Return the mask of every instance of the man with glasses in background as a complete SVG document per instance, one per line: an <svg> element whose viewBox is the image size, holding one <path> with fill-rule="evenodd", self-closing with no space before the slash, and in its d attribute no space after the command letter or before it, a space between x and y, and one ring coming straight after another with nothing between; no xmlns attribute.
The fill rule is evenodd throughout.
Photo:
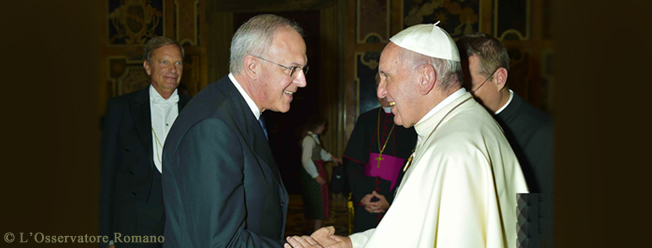
<svg viewBox="0 0 652 248"><path fill-rule="evenodd" d="M509 69L509 56L506 49L501 42L493 37L483 33L472 33L462 37L456 42L462 59L462 65L465 73L464 78L464 85L483 106L491 113L504 130L505 135L518 159L530 192L527 199L528 205L537 206L528 211L538 210L536 214L531 214L535 219L528 219L529 224L527 234L528 242L525 247L552 247L552 208L553 172L552 155L553 143L552 120L547 114L534 107L510 89L507 81Z"/></svg>
<svg viewBox="0 0 652 248"><path fill-rule="evenodd" d="M164 247L282 247L288 201L288 196L268 143L266 132L260 118L263 111L268 110L285 113L289 110L293 95L300 87L306 87L307 60L306 46L301 34L301 28L293 22L275 15L260 15L252 18L239 28L232 39L230 57L230 74L203 89L190 101L173 126L166 141L164 151L163 193L166 212L165 237Z"/></svg>

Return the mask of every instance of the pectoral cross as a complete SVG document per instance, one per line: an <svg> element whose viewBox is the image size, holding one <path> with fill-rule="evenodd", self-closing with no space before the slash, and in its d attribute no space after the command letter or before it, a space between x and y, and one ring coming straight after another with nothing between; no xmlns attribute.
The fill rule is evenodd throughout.
<svg viewBox="0 0 652 248"><path fill-rule="evenodd" d="M377 160L378 161L377 168L379 168L380 164L381 161L385 159L382 157L382 154L378 154L380 155L374 160Z"/></svg>

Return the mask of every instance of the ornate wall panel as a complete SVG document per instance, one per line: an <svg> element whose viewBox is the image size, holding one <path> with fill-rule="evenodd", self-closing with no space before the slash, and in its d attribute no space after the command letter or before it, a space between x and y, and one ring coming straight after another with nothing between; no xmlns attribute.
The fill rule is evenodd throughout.
<svg viewBox="0 0 652 248"><path fill-rule="evenodd" d="M110 56L107 58L108 62L109 70L108 85L109 95L113 97L133 92L142 89L147 86L150 82L149 76L148 76L143 68L143 60L130 58L123 56Z"/></svg>
<svg viewBox="0 0 652 248"><path fill-rule="evenodd" d="M495 0L493 7L494 19L493 27L494 27L493 35L501 40L529 40L531 37L531 16L530 12L531 8L531 0Z"/></svg>
<svg viewBox="0 0 652 248"><path fill-rule="evenodd" d="M381 52L367 52L363 53L356 53L355 76L356 104L357 107L356 112L356 120L359 115L379 106L376 90L375 77L378 71L378 65Z"/></svg>
<svg viewBox="0 0 652 248"><path fill-rule="evenodd" d="M199 4L199 0L194 0L186 1L174 0L175 12L175 23L176 39L184 46L195 46L199 45L199 36L198 23L200 18L201 18L198 10Z"/></svg>
<svg viewBox="0 0 652 248"><path fill-rule="evenodd" d="M107 37L107 44L111 46L118 45L143 45L148 38L164 35L164 24L162 21L164 9L163 0L109 0L108 3Z"/></svg>
<svg viewBox="0 0 652 248"><path fill-rule="evenodd" d="M554 81L552 66L553 57L554 53L553 53L552 49L546 49L542 51L541 64L541 75L540 94L541 98L540 103L540 107L548 112L552 109L553 105L550 99L552 99L552 96Z"/></svg>
<svg viewBox="0 0 652 248"><path fill-rule="evenodd" d="M184 84L187 88L190 95L194 95L202 88L201 84L202 76L202 56L197 54L191 55L186 55L184 59L184 65L182 78L180 83Z"/></svg>
<svg viewBox="0 0 652 248"><path fill-rule="evenodd" d="M531 73L530 62L531 58L530 51L511 48L510 50L508 47L508 52L510 59L510 69L508 79L509 88L522 97L528 99L530 95L531 91L530 87L531 85Z"/></svg>
<svg viewBox="0 0 652 248"><path fill-rule="evenodd" d="M387 43L390 37L390 0L358 0L356 3L356 43Z"/></svg>
<svg viewBox="0 0 652 248"><path fill-rule="evenodd" d="M439 21L439 26L445 29L453 38L457 38L465 34L480 30L480 0L436 0L431 1L413 0L404 0L404 12L403 27L406 28L417 24L426 23L435 23Z"/></svg>

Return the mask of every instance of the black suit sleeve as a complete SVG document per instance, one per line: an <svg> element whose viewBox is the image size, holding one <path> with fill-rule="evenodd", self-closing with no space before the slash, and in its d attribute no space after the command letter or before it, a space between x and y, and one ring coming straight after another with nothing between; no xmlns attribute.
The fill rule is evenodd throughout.
<svg viewBox="0 0 652 248"><path fill-rule="evenodd" d="M188 222L187 226L197 229L188 231L191 235L187 239L190 243L181 247L281 247L284 242L280 240L274 240L249 231L246 226L247 210L252 211L266 206L246 206L246 199L247 195L253 192L245 192L243 182L248 179L244 178L245 168L244 163L256 163L254 157L244 156L243 147L247 147L238 132L220 120L212 118L203 120L191 128L181 140L178 150L178 166L174 170L174 179L179 186L180 204L184 207L184 211L165 209L169 213L183 215L183 219Z"/></svg>
<svg viewBox="0 0 652 248"><path fill-rule="evenodd" d="M101 144L100 180L99 211L100 220L99 235L106 235L111 237L113 232L112 219L113 210L112 212L116 169L121 160L121 153L118 149L118 132L122 116L122 112L118 103L114 101L109 101L106 112L103 125Z"/></svg>

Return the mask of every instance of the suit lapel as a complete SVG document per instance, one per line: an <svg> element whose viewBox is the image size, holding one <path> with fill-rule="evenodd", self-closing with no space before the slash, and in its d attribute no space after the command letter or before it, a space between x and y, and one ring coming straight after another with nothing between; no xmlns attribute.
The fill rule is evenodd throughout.
<svg viewBox="0 0 652 248"><path fill-rule="evenodd" d="M234 107L233 109L236 124L241 130L242 134L247 142L259 159L261 166L265 166L269 167L276 182L283 187L282 181L280 177L280 173L272 155L268 142L260 125L254 116L243 97L230 80L226 78L228 80L217 82L222 84L223 90L227 93L229 98L232 99L231 103Z"/></svg>
<svg viewBox="0 0 652 248"><path fill-rule="evenodd" d="M149 95L149 87L147 87L139 92L136 97L132 99L129 103L130 110L133 120L135 128L137 132L139 138L144 148L147 153L150 163L153 163L153 159L151 125L151 117Z"/></svg>
<svg viewBox="0 0 652 248"><path fill-rule="evenodd" d="M179 94L178 111L179 111L178 113L180 114L182 109L183 109L188 102L189 101L189 97L183 94L179 93L177 94Z"/></svg>

